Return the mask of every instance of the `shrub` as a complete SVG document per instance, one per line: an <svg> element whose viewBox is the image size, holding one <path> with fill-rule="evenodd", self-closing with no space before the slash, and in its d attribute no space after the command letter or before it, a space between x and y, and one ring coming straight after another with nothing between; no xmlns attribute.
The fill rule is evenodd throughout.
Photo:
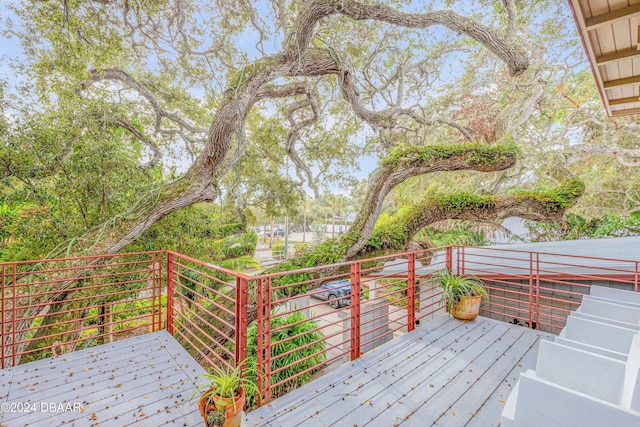
<svg viewBox="0 0 640 427"><path fill-rule="evenodd" d="M309 248L314 244L311 242L295 242L294 245L294 249L296 252L296 253L305 249Z"/></svg>
<svg viewBox="0 0 640 427"><path fill-rule="evenodd" d="M272 256L278 256L282 254L284 250L284 243L282 242L277 242L273 244L271 249L272 251Z"/></svg>
<svg viewBox="0 0 640 427"><path fill-rule="evenodd" d="M313 373L318 370L326 358L324 334L320 331L314 331L318 326L316 321L308 320L298 311L289 315L271 318L271 330L290 325L289 327L271 333L271 343L273 344L271 352L271 372L291 364L291 366L271 376L271 385L286 380L299 373L308 370L309 371L272 389L272 398L276 398L310 381ZM256 372L257 362L257 324L253 323L247 330L247 366L249 372ZM247 396L247 403L249 407L254 406L256 402L256 396ZM284 356L279 356L292 350L292 352Z"/></svg>

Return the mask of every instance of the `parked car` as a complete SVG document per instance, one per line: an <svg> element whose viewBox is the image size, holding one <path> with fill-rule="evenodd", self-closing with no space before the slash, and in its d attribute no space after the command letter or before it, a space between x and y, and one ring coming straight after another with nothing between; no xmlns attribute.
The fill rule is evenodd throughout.
<svg viewBox="0 0 640 427"><path fill-rule="evenodd" d="M285 236L283 235L285 234L283 229L279 228L275 228L273 232L273 236L276 237L280 236L281 237ZM266 232L266 236L271 236L271 230L267 230Z"/></svg>
<svg viewBox="0 0 640 427"><path fill-rule="evenodd" d="M328 282L320 286L313 295L315 297L322 300L326 300L332 308L337 309L350 305L350 298L351 284L349 280L340 280L336 281Z"/></svg>

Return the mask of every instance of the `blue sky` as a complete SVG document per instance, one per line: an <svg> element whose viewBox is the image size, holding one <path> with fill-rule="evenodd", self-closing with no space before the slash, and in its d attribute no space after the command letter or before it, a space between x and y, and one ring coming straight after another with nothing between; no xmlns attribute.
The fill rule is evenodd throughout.
<svg viewBox="0 0 640 427"><path fill-rule="evenodd" d="M9 90L24 79L23 77L14 75L14 73L9 67L10 62L22 58L22 50L16 38L8 38L3 34L0 45L0 78L9 82ZM444 77L441 84L445 84L458 79L462 71L459 65L459 53L453 53L447 58L442 71ZM247 53L249 57L254 58L259 55L258 51L254 48L257 37L256 31L249 29L240 34L237 40L238 46ZM359 171L352 170L353 175L359 179L367 177L377 164L376 156L363 156L354 162L359 166ZM0 0L0 14L3 20L10 19L19 26L19 21L7 7L7 0ZM457 36L449 31L440 27L429 29L435 39ZM403 7L407 11L417 11L424 9L424 2L417 0ZM279 46L280 41L279 37L275 37L264 45L269 50L276 50ZM467 8L465 2L454 2L455 7L459 13L465 13ZM433 4L433 9L444 8L445 4L440 0ZM359 140L364 140L370 131L357 136ZM330 189L337 192L341 190L334 187ZM266 15L269 10L265 9L261 11ZM266 8L267 3L263 3L262 8ZM564 7L569 12L565 2ZM472 3L477 5L477 1Z"/></svg>
<svg viewBox="0 0 640 427"><path fill-rule="evenodd" d="M16 76L9 66L10 62L20 59L23 55L23 51L17 39L14 37L9 38L6 34L0 34L0 79L7 81L10 87L15 85L17 79L20 79L20 76ZM15 16L13 12L8 9L5 0L0 0L0 18L4 21L10 19L18 25L19 21Z"/></svg>

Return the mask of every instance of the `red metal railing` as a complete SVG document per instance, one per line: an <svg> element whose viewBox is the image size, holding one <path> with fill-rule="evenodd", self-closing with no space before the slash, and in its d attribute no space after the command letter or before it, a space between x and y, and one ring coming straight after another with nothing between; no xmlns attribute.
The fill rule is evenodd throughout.
<svg viewBox="0 0 640 427"><path fill-rule="evenodd" d="M234 367L236 362L246 359L247 301L247 276L173 252L167 251L167 294L169 303L167 309L167 330L204 366L221 366Z"/></svg>
<svg viewBox="0 0 640 427"><path fill-rule="evenodd" d="M2 326L0 330L2 368L36 359L165 328L204 366L233 366L241 362L258 371L257 381L264 403L307 381L321 370L359 357L364 353L400 335L413 330L419 321L443 309L440 288L431 279L434 274L445 269L482 278L490 290L491 300L483 304L484 315L534 328L556 332L562 328L568 313L578 305L594 282L638 291L639 262L499 249L488 247L447 247L272 274L250 276L232 271L170 251L141 253L0 264ZM332 302L346 305L339 310L331 308L323 296L322 284L341 280L350 292L341 294Z"/></svg>
<svg viewBox="0 0 640 427"><path fill-rule="evenodd" d="M487 247L462 247L454 250L456 257L456 269L461 274L473 275L483 279L488 286L491 297L489 302L483 304L482 314L505 321L555 333L559 332L565 325L567 316L581 304L582 296L589 293L590 286L596 284L634 291L638 292L639 262L634 260L621 260L609 258L567 255L539 252L533 252Z"/></svg>
<svg viewBox="0 0 640 427"><path fill-rule="evenodd" d="M430 262L437 250L425 250L319 267L253 277L250 283L255 284L257 297L256 366L261 368L258 385L266 402L301 384L322 368L358 358L361 354L390 340L395 336L413 330L417 321L439 310L440 289L427 281L433 274L445 267L444 263ZM327 282L343 282L342 287L350 291L343 291L332 300L333 305L350 305L340 311L327 304L326 298L330 292L320 287Z"/></svg>
<svg viewBox="0 0 640 427"><path fill-rule="evenodd" d="M103 256L3 263L0 268L2 323L0 330L1 353L0 362L2 368L83 348L98 343L104 343L162 328L161 319L162 304L161 289L163 252L149 252Z"/></svg>

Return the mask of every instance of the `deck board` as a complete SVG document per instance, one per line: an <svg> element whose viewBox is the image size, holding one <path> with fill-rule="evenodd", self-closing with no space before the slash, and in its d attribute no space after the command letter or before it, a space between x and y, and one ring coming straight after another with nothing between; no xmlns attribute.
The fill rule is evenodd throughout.
<svg viewBox="0 0 640 427"><path fill-rule="evenodd" d="M390 363L397 363L396 354L401 353L411 355L410 347L425 348L430 341L423 342L421 333L412 338L405 335L369 353L354 361L342 366L329 375L325 375L302 387L294 393L290 393L277 400L278 405L266 406L260 409L263 419L269 419L295 411L298 417L304 420L308 416L313 416L319 410L327 406L340 401L344 397L356 395L359 388L366 388L379 376L370 374L386 369ZM445 335L453 325L447 323L434 330L434 336ZM378 364L374 369L370 368L371 360L375 360ZM358 384L352 382L353 378L358 378Z"/></svg>
<svg viewBox="0 0 640 427"><path fill-rule="evenodd" d="M8 402L28 402L36 404L36 411L28 413L0 413L0 424L13 427L28 426L121 426L125 425L140 426L152 425L199 426L202 422L197 407L197 399L192 398L197 384L201 380L196 377L205 371L165 330L83 350L62 356L29 363L0 371L0 396ZM81 410L57 411L53 412L42 410L41 403L80 403Z"/></svg>
<svg viewBox="0 0 640 427"><path fill-rule="evenodd" d="M414 417L416 411L426 408L430 412L434 407L448 405L451 400L456 397L459 391L456 387L461 373L468 369L472 361L476 364L493 359L491 343L500 343L499 339L504 335L505 329L496 325L492 325L483 334L469 344L470 340L466 337L461 348L446 347L434 361L427 361L425 366L405 381L397 383L396 388L403 391L403 398L389 401L387 396L374 406L378 413L362 425L398 425L406 420L408 422L419 420L420 425L431 425L418 417ZM442 408L437 412L427 414L428 417L442 413ZM433 363L437 361L437 369L432 371Z"/></svg>
<svg viewBox="0 0 640 427"><path fill-rule="evenodd" d="M391 373L383 371L377 373L383 376L389 376L393 381L387 389L368 399L367 403L356 408L352 408L352 412L347 412L349 417L353 416L362 420L363 424L375 420L378 424L382 423L390 425L397 424L410 410L413 396L412 389L419 389L421 385L428 381L425 392L420 392L420 398L424 399L429 395L435 392L438 386L438 379L442 377L443 385L447 381L449 374L442 369L452 362L455 354L469 347L467 340L477 334L480 338L482 333L480 323L465 325L442 337L439 346L432 345L425 347L425 351L408 358L397 358L398 363ZM340 420L345 421L344 415ZM429 369L424 368L428 365ZM483 342L480 347L484 346Z"/></svg>
<svg viewBox="0 0 640 427"><path fill-rule="evenodd" d="M470 364L468 369L461 370L446 387L446 399L441 397L429 404L421 406L405 423L410 426L412 421L419 420L427 425L454 425L460 418L467 420L473 417L486 399L484 395L485 390L492 390L496 388L513 367L521 358L522 354L530 349L537 339L523 331L516 337L511 336L507 333L489 347Z"/></svg>
<svg viewBox="0 0 640 427"><path fill-rule="evenodd" d="M481 425L499 425L503 402L520 372L534 367L539 340L553 336L519 326L484 318L468 323L439 318L365 355L248 414L247 426L343 426L444 425L448 426Z"/></svg>
<svg viewBox="0 0 640 427"><path fill-rule="evenodd" d="M494 414L499 413L501 414L507 399L511 391L519 379L519 374L528 368L534 369L537 358L537 351L530 350L516 363L514 364L512 369L505 377L495 390L486 399L473 416L464 427L498 427L500 424L500 420L495 418ZM533 346L537 346L540 339L538 339Z"/></svg>
<svg viewBox="0 0 640 427"><path fill-rule="evenodd" d="M514 366L519 363L523 355L530 351L531 347L539 341L537 337L523 332L502 356L497 359L485 372L479 372L475 369L467 382L468 386L467 390L461 395L455 403L448 408L445 413L437 422L446 425L447 417L462 417L472 419L481 409L487 398L481 393L476 393L477 390L496 390L499 386L510 373ZM501 414L502 409L498 410Z"/></svg>

